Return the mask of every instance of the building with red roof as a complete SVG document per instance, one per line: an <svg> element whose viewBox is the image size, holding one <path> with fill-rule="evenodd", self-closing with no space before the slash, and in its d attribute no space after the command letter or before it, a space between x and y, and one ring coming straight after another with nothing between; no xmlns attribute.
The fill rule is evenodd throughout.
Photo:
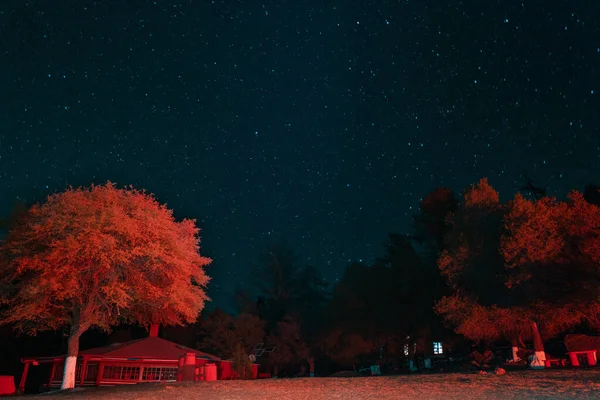
<svg viewBox="0 0 600 400"><path fill-rule="evenodd" d="M232 362L158 337L158 325L153 325L150 330L150 335L146 338L80 351L78 356L76 368L76 386L97 386L123 384L132 384L144 382L171 382L185 380L200 380L233 379L235 374L232 368ZM48 379L47 388L59 388L63 378L64 363L66 355L54 357L25 357L20 360L25 364L19 387L23 392L30 366L37 366L41 364L51 364L51 371ZM254 376L258 376L258 365L254 363L253 368Z"/></svg>

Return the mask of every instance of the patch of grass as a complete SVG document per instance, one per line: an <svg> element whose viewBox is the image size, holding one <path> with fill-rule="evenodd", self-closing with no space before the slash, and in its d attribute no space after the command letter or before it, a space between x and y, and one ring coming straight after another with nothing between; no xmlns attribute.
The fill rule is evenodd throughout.
<svg viewBox="0 0 600 400"><path fill-rule="evenodd" d="M449 374L406 375L378 377L277 379L241 381L186 382L163 384L143 384L127 386L75 389L77 390L40 395L44 398L77 399L113 399L118 400L157 399L197 399L201 398L238 400L271 399L315 400L336 399L436 399L452 400L479 399L583 399L600 398L600 368L594 369L578 369L510 372L505 375Z"/></svg>

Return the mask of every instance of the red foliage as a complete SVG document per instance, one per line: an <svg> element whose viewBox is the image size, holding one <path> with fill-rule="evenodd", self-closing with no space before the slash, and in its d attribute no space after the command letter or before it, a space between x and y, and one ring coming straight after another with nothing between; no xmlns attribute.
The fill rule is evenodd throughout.
<svg viewBox="0 0 600 400"><path fill-rule="evenodd" d="M600 208L585 201L581 194L574 192L569 197L569 202L561 202L546 197L533 202L518 195L506 206L500 204L497 192L484 179L465 192L465 201L451 220L452 227L446 238L447 248L438 259L438 265L454 292L453 296L446 297L436 305L436 311L455 327L456 331L474 340L514 339L515 335L533 336L535 321L546 337L553 336L583 322L596 326L600 325L599 302L600 266Z"/></svg>
<svg viewBox="0 0 600 400"><path fill-rule="evenodd" d="M508 287L522 287L529 295L532 306L540 317L541 325L547 333L554 334L585 321L595 327L600 319L598 303L600 293L597 288L600 283L600 207L586 202L580 193L574 192L569 195L569 202L560 202L550 198L543 198L536 201L526 200L518 194L510 204L505 220L507 231L502 240L501 250L505 258L507 267L513 272L507 282Z"/></svg>
<svg viewBox="0 0 600 400"><path fill-rule="evenodd" d="M583 195L577 192L573 192L569 195L571 212L571 222L569 226L569 234L573 237L577 238L579 247L582 253L589 257L592 262L596 264L597 268L600 268L600 206L592 204L585 200ZM597 271L600 273L600 269Z"/></svg>
<svg viewBox="0 0 600 400"><path fill-rule="evenodd" d="M569 210L565 203L559 203L551 198L543 198L535 202L528 200L517 194L514 199L509 205L508 211L505 217L505 226L509 234L503 238L501 250L509 267L526 263L539 262L547 262L558 258L564 245L565 228L569 218Z"/></svg>
<svg viewBox="0 0 600 400"><path fill-rule="evenodd" d="M207 298L204 288L209 279L202 268L211 262L199 254L199 231L193 220L175 221L171 211L156 201L151 195L132 189L118 189L111 183L86 189L70 189L62 193L49 196L45 203L31 207L26 216L10 233L1 248L0 279L3 285L2 296L9 309L0 322L14 324L16 328L33 333L39 331L77 325L77 335L94 326L109 330L110 325L125 321L141 323L181 324L195 321Z"/></svg>
<svg viewBox="0 0 600 400"><path fill-rule="evenodd" d="M472 340L479 341L493 341L499 338L507 338L517 337L520 331L528 322L527 317L519 310L514 310L492 306L487 307L479 304L473 299L458 292L451 296L444 297L441 301L436 304L436 311L443 315L446 321L450 322L455 328L456 332Z"/></svg>
<svg viewBox="0 0 600 400"><path fill-rule="evenodd" d="M470 189L465 192L464 197L464 204L467 208L471 207L480 206L493 206L499 204L499 196L498 192L489 185L487 178L482 178L477 185L473 185Z"/></svg>

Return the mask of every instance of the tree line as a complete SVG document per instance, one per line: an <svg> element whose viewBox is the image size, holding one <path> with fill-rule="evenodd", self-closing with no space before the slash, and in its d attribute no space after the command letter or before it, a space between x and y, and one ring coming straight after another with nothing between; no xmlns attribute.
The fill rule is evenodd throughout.
<svg viewBox="0 0 600 400"><path fill-rule="evenodd" d="M131 188L120 189L112 184L74 189L50 196L44 204L18 208L4 223L9 233L0 244L0 276L1 322L31 335L44 330L67 329L69 358L76 356L80 336L89 329L109 330L119 324L187 325L185 343L232 360L240 377L249 375L250 354L257 356L261 365L276 375L293 376L323 371L400 362L431 353L431 342L442 340L450 351L468 340L489 345L502 341L523 347L526 340L535 344L534 362L544 361L544 341L575 329L597 330L600 325L600 193L597 186L588 186L584 193L572 192L564 202L547 196L543 190L530 190L530 195L518 193L505 204L485 178L457 194L447 188L437 188L424 197L408 234L389 234L381 255L372 264L350 263L339 281L332 286L322 278L318 266L304 265L285 242L268 247L252 267L256 281L253 288L241 288L236 294L237 312L231 316L219 309L202 313L209 279L203 268L211 261L200 254L199 229L193 220L175 221L171 211L148 194ZM65 388L72 387L73 362L65 364Z"/></svg>
<svg viewBox="0 0 600 400"><path fill-rule="evenodd" d="M543 366L545 355L543 342L575 329L596 332L600 326L600 195L598 187L589 185L583 194L573 190L563 202L547 196L544 191L530 184L509 201L501 204L498 192L483 178L457 196L449 188L437 188L423 198L409 234L390 234L384 246L384 254L371 265L352 263L347 267L341 280L331 288L320 278L317 267L298 266L298 261L286 245L270 247L256 266L262 290L256 299L239 292L240 315L235 318L218 309L199 322L200 346L209 350L226 354L237 345L224 340L218 344L218 338L230 337L222 331L237 332L250 318L255 331L252 342L262 341L277 350L261 361L276 373L283 369L287 374L306 373L306 366L313 370L316 359L329 368L356 368L362 364L396 362L432 354L431 343L436 340L443 341L448 350L459 350L465 339L487 346L502 342L512 345L514 359L526 342L533 343L532 366ZM244 343L247 352L251 350L251 343Z"/></svg>

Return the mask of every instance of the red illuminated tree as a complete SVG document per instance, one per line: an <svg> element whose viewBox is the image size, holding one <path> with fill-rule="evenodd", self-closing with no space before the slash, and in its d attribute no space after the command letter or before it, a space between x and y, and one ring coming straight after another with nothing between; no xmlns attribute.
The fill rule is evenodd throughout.
<svg viewBox="0 0 600 400"><path fill-rule="evenodd" d="M567 202L560 202L548 197L533 201L527 200L518 194L509 205L505 221L507 231L503 238L501 248L509 274L506 285L521 293L522 300L527 304L532 321L537 323L546 336L553 336L581 323L586 323L596 328L600 326L600 292L598 288L600 284L600 208L587 202L579 192L572 192Z"/></svg>
<svg viewBox="0 0 600 400"><path fill-rule="evenodd" d="M515 345L523 329L522 321L527 320L521 310L517 310L518 299L505 285L506 271L503 258L499 248L501 236L503 232L503 218L506 208L500 203L498 193L491 187L485 178L465 191L462 204L449 219L450 227L445 238L446 248L438 258L438 265L453 293L441 299L436 305L436 311L455 327L455 331L473 340L490 342L503 338L512 341Z"/></svg>
<svg viewBox="0 0 600 400"><path fill-rule="evenodd" d="M597 327L600 321L599 292L597 288L600 283L600 208L587 202L580 193L570 194L568 203L545 197L532 201L518 195L506 205L499 204L497 193L484 180L466 192L464 203L452 219L452 228L447 238L449 248L439 257L439 267L453 290L453 294L443 299L435 307L455 327L456 331L472 339L493 341L502 338L515 340L522 335L533 339L537 365L543 366L544 352L541 336L549 338L581 323Z"/></svg>
<svg viewBox="0 0 600 400"><path fill-rule="evenodd" d="M178 325L195 321L207 298L204 288L209 279L203 269L211 260L199 254L199 230L193 220L176 221L171 211L148 194L131 188L119 189L110 182L105 185L74 189L49 196L45 203L33 206L1 245L2 257L0 265L1 297L7 309L0 322L4 324L13 324L17 330L32 334L39 331L69 328L68 348L62 389L74 387L75 364L78 353L80 335L92 327L109 330L111 326L124 322L148 324Z"/></svg>

